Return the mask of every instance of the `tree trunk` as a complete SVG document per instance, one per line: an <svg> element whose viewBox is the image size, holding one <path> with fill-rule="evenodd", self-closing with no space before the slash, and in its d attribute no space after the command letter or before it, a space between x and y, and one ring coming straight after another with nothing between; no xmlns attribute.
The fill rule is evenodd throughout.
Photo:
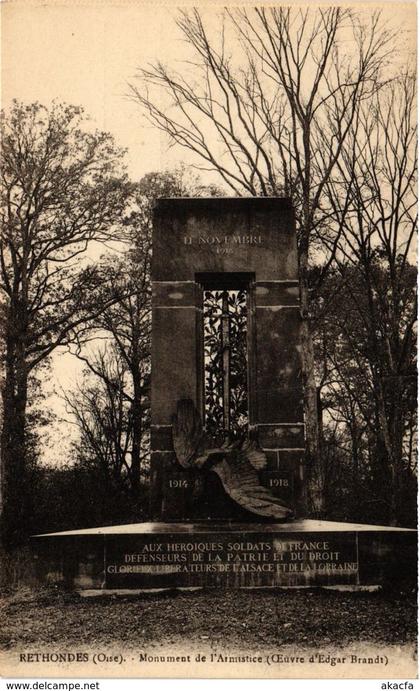
<svg viewBox="0 0 420 691"><path fill-rule="evenodd" d="M133 494L136 499L139 495L140 489L140 464L141 448L142 426L141 386L138 363L134 361L132 370L133 384L132 422L133 428L133 433L131 459L131 486Z"/></svg>
<svg viewBox="0 0 420 691"><path fill-rule="evenodd" d="M379 382L379 394L378 398L379 418L379 425L378 434L381 438L386 455L387 470L389 474L389 497L385 497L389 510L389 524L395 527L398 523L398 504L400 475L400 464L398 461L398 449L396 455L395 441L391 437L389 426L389 422L386 410L385 398L382 385Z"/></svg>
<svg viewBox="0 0 420 691"><path fill-rule="evenodd" d="M14 317L9 320L6 338L5 377L2 391L4 415L1 436L1 535L5 546L12 546L22 543L26 537L28 526L28 507L29 503L26 461L25 425L27 400L28 375L24 352L24 342L19 326L24 326L24 322L20 321L18 309Z"/></svg>

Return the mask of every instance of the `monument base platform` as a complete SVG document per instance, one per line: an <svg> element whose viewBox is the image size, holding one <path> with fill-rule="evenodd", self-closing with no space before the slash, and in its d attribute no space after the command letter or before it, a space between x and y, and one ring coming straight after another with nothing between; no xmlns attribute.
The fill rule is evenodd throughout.
<svg viewBox="0 0 420 691"><path fill-rule="evenodd" d="M416 587L417 535L415 530L382 526L332 522L306 519L282 523L257 524L219 523L142 523L69 531L36 536L32 539L37 579L43 583L59 583L73 590L121 591L208 587L246 588L277 587L357 586Z"/></svg>

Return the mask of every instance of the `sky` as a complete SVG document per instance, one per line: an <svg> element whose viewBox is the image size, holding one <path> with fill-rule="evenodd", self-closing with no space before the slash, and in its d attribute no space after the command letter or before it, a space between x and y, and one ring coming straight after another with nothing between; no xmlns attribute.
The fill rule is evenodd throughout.
<svg viewBox="0 0 420 691"><path fill-rule="evenodd" d="M7 109L13 98L50 104L54 99L82 106L98 128L111 132L115 137L117 144L127 148L126 161L131 179L140 179L146 172L173 168L186 158L177 152L168 149L167 142L142 119L139 109L128 97L128 82L136 73L137 68L168 52L168 46L172 46L172 60L182 49L173 18L176 10L166 7L141 5L129 6L123 4L77 3L32 3L13 2L2 6L2 107ZM53 355L51 378L45 381L44 388L48 396L45 404L52 408L58 417L49 434L50 446L45 449L44 461L59 465L71 459L70 444L77 434L76 429L61 420L69 419L59 392L71 389L76 379L81 379L82 364L71 355L58 351Z"/></svg>
<svg viewBox="0 0 420 691"><path fill-rule="evenodd" d="M1 87L2 107L7 109L13 98L49 104L55 99L77 105L82 105L98 127L113 134L118 144L128 149L127 162L131 179L139 179L147 172L174 168L181 163L189 163L185 150L168 149L168 142L142 118L138 108L128 97L128 83L135 75L137 69L159 59L176 68L185 54L186 48L174 21L177 11L175 3L102 0L13 0L2 4ZM82 368L72 356L59 354L54 355L52 377L46 386L51 395L48 400L60 417L66 414L63 405L54 391L71 387ZM403 21L409 34L415 32L415 3L384 3L384 12L391 25ZM58 424L53 433L53 443L46 457L49 462L64 462L69 454L70 427ZM209 3L206 10L209 17L216 18L217 3ZM183 0L183 5L200 3Z"/></svg>
<svg viewBox="0 0 420 691"><path fill-rule="evenodd" d="M127 160L132 178L138 178L152 170L169 168L181 160L185 160L185 151L168 150L167 141L144 121L137 106L128 97L128 84L134 77L138 68L159 59L176 68L186 54L185 44L174 21L177 14L176 3L151 0L144 3L126 0L11 0L2 4L2 106L7 108L13 98L49 104L53 99L83 106L99 128L112 132L120 145L128 148ZM406 26L415 31L415 2L410 4L389 2L383 3L384 13L391 24L402 21L407 13ZM206 10L207 18L216 19L217 5L217 1ZM374 9L378 3L364 3ZM187 5L189 0L183 0L182 4Z"/></svg>
<svg viewBox="0 0 420 691"><path fill-rule="evenodd" d="M24 5L13 2L2 8L2 104L6 109L12 98L35 101L48 105L53 99L83 106L99 128L114 133L118 144L128 148L127 160L132 178L139 178L150 170L165 168L172 163L164 142L157 132L143 123L138 109L128 97L128 83L139 68L168 51L166 46L179 44L173 19L174 11L169 8L140 6L74 4L67 6L59 2L51 6L44 4L31 6L30 2Z"/></svg>

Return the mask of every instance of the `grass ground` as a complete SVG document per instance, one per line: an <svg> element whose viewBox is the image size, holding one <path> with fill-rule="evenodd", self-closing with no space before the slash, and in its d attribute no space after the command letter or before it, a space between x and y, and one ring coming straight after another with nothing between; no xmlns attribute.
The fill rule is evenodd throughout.
<svg viewBox="0 0 420 691"><path fill-rule="evenodd" d="M414 593L345 593L323 590L254 591L216 590L152 594L127 597L111 596L96 598L82 598L76 594L53 590L34 591L23 589L13 592L3 593L0 603L2 626L0 634L0 647L4 650L23 649L28 646L58 645L62 647L124 644L139 647L156 644L188 646L192 641L227 648L241 648L249 650L291 644L323 647L330 643L343 646L362 641L381 644L405 644L415 641L417 630L417 603Z"/></svg>

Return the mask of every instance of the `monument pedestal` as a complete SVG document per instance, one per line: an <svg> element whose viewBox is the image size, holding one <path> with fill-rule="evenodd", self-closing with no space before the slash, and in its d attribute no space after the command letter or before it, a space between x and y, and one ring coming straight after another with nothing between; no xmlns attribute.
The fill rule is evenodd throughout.
<svg viewBox="0 0 420 691"><path fill-rule="evenodd" d="M416 584L416 531L402 528L311 520L298 520L283 524L187 523L145 523L79 530L36 536L34 542L37 575L41 582L60 583L75 590L120 591L204 587L233 588L344 586L386 586L403 587Z"/></svg>

